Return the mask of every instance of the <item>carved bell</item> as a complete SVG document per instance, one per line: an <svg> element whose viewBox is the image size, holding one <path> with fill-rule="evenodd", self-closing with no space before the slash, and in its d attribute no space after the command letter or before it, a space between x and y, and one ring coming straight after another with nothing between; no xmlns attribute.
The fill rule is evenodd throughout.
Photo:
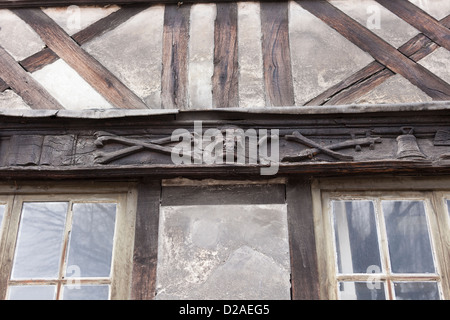
<svg viewBox="0 0 450 320"><path fill-rule="evenodd" d="M402 135L398 136L396 140L398 145L397 152L397 158L399 159L422 160L427 158L421 151L418 145L416 137L413 134L413 128L402 128Z"/></svg>

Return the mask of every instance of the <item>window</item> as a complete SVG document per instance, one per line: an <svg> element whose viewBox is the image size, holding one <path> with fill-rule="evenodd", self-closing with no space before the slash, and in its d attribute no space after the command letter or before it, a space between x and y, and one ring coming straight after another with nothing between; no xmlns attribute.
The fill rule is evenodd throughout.
<svg viewBox="0 0 450 320"><path fill-rule="evenodd" d="M19 300L37 299L41 300L54 299L68 300L73 299L90 299L88 300L122 298L127 296L127 286L122 284L130 274L131 262L130 254L133 237L130 233L133 228L133 214L126 215L127 193L101 193L101 189L97 189L95 194L50 193L44 194L16 194L0 202L0 218L2 223L1 254L2 271L0 277L0 294L4 299Z"/></svg>
<svg viewBox="0 0 450 320"><path fill-rule="evenodd" d="M362 185L358 191L352 190L352 186L348 184L349 191L345 190L345 182L338 189L330 186L315 191L320 193L321 204L316 203L316 216L321 216L316 231L316 237L324 237L327 241L318 247L322 276L333 285L325 289L329 299L358 300L429 300L448 299L449 295L449 255L448 240L450 227L449 220L449 194L438 190L434 191L424 190L411 191L389 190L386 183L383 191L370 191L369 185L364 189ZM382 188L383 184L375 185L374 189Z"/></svg>

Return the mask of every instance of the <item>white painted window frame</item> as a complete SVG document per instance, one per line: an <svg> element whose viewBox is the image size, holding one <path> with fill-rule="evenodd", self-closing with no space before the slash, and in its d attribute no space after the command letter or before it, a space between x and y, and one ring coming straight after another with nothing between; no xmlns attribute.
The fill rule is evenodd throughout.
<svg viewBox="0 0 450 320"><path fill-rule="evenodd" d="M335 300L339 299L338 281L373 281L377 279L393 281L397 280L422 281L437 281L440 289L441 299L450 300L450 216L447 206L446 201L450 199L450 179L445 177L427 178L410 178L406 177L398 178L388 177L384 178L374 177L354 177L347 179L337 178L317 179L311 184L312 192L319 274L321 298L328 300ZM377 275L371 274L338 274L337 269L333 226L330 208L332 200L375 200L375 208L379 216L376 223L383 219L380 208L381 201L387 199L423 200L425 204L437 274L390 274L389 269L389 259L384 228L379 226L380 251L386 272ZM394 299L393 289L387 286L386 290L386 299Z"/></svg>
<svg viewBox="0 0 450 320"><path fill-rule="evenodd" d="M130 299L130 288L133 260L134 233L137 202L137 190L134 184L130 183L80 183L66 184L54 183L50 185L31 183L18 186L12 185L0 185L0 203L7 206L0 231L0 264L1 268L0 279L0 299L6 299L8 294L8 286L13 285L20 285L31 281L11 280L11 274L23 202L69 201L69 216L72 210L72 203L116 203L117 207L111 271L110 278L65 278L61 277L57 280L48 280L44 279L30 280L38 284L56 284L60 286L67 283L94 284L110 284L109 299L116 300ZM56 290L59 294L58 299L62 298L62 290ZM66 228L65 233L65 241L67 241L68 233Z"/></svg>

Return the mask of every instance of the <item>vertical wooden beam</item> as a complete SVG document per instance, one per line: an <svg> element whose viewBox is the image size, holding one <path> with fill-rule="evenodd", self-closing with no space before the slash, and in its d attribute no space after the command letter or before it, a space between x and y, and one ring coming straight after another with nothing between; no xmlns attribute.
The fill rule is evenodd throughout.
<svg viewBox="0 0 450 320"><path fill-rule="evenodd" d="M161 91L162 108L167 109L176 109L183 110L188 109L187 91L188 69L189 26L190 18L190 5L183 5L179 7L176 5L166 5L164 19L162 67L162 78Z"/></svg>
<svg viewBox="0 0 450 320"><path fill-rule="evenodd" d="M261 9L262 48L263 56L264 75L266 95L266 104L270 106L291 106L295 104L293 82L291 66L289 37L288 22L288 8L289 2L261 2Z"/></svg>
<svg viewBox="0 0 450 320"><path fill-rule="evenodd" d="M213 94L213 105L215 108L238 107L238 81L239 71L238 61L237 24L237 3L216 3L217 13L215 22L214 41L214 71L212 80Z"/></svg>
<svg viewBox="0 0 450 320"><path fill-rule="evenodd" d="M150 300L154 298L156 294L156 275L157 267L158 235L160 207L161 185L160 181L153 181L151 182L143 182L138 187L138 200L136 216L135 240L133 258L132 287L131 299L136 300Z"/></svg>
<svg viewBox="0 0 450 320"><path fill-rule="evenodd" d="M319 281L314 226L311 186L308 180L289 179L286 188L286 195L290 252L291 258L291 274L292 296L293 300L319 300Z"/></svg>

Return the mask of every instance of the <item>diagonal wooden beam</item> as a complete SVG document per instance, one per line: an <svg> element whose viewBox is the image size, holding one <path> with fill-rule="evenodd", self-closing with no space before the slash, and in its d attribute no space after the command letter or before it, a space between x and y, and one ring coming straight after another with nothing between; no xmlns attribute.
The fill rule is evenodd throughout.
<svg viewBox="0 0 450 320"><path fill-rule="evenodd" d="M0 92L2 92L9 88L8 84L1 79L0 80Z"/></svg>
<svg viewBox="0 0 450 320"><path fill-rule="evenodd" d="M374 61L364 68L328 89L304 105L321 105L346 104L351 103L373 89L377 86L396 74L377 61ZM419 34L397 49L402 53L414 61L417 62L430 54L440 47L434 42L423 34ZM450 28L450 14L439 22L447 28Z"/></svg>
<svg viewBox="0 0 450 320"><path fill-rule="evenodd" d="M147 108L143 101L127 87L107 69L83 49L60 27L40 9L12 9L13 12L32 27L48 47L84 78L91 86L114 106L118 108L133 109L143 109Z"/></svg>
<svg viewBox="0 0 450 320"><path fill-rule="evenodd" d="M31 75L26 72L4 48L0 46L0 76L8 87L9 87L20 96L21 96L25 103L34 109L64 109L55 98L52 97Z"/></svg>
<svg viewBox="0 0 450 320"><path fill-rule="evenodd" d="M320 19L363 50L372 55L377 61L396 73L400 74L427 94L434 100L450 100L450 85L422 66L407 57L382 39L324 0L318 0L316 1L295 1L301 6Z"/></svg>
<svg viewBox="0 0 450 320"><path fill-rule="evenodd" d="M347 104L353 102L379 85L396 74L377 61L374 61L365 67L342 81L331 87L316 97L306 103L305 105L320 105ZM419 34L399 48L398 50L416 62L423 58L438 48L438 45L422 34Z"/></svg>
<svg viewBox="0 0 450 320"><path fill-rule="evenodd" d="M92 24L71 36L73 40L79 44L80 46L109 31L112 30L128 20L132 17L149 7L149 5L141 5L137 6L125 6L118 10ZM34 72L58 60L60 58L48 47L19 62L28 72Z"/></svg>
<svg viewBox="0 0 450 320"><path fill-rule="evenodd" d="M394 1L390 0L375 0L379 3L405 21L420 31L435 42L450 51L450 30L441 24L433 17L407 0L398 0Z"/></svg>

